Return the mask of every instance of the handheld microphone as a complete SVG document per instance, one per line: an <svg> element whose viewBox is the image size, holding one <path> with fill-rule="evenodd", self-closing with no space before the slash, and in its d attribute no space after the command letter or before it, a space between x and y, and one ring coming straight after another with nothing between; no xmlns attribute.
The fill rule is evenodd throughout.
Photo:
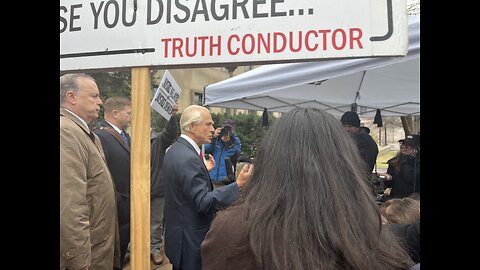
<svg viewBox="0 0 480 270"><path fill-rule="evenodd" d="M231 160L230 157L226 157L224 160L225 162L225 166L227 175L223 181L222 182L227 185L231 183L235 182L235 175L233 171L233 165Z"/></svg>

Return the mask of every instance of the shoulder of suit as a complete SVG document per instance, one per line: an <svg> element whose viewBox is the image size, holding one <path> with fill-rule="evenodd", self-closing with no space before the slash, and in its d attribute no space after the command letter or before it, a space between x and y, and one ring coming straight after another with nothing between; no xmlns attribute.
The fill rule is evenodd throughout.
<svg viewBox="0 0 480 270"><path fill-rule="evenodd" d="M108 132L104 130L104 127L101 127L97 129L93 131L93 132L99 136L102 136L106 134Z"/></svg>
<svg viewBox="0 0 480 270"><path fill-rule="evenodd" d="M79 133L85 133L84 128L83 128L73 119L67 116L63 116L65 117L61 117L60 122L61 131L64 130L68 130L72 132Z"/></svg>

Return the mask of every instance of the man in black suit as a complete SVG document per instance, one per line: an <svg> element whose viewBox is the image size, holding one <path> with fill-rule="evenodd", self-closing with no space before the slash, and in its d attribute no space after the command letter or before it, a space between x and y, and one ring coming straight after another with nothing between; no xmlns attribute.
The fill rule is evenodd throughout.
<svg viewBox="0 0 480 270"><path fill-rule="evenodd" d="M173 270L201 270L201 261L200 246L210 226L216 212L221 209L226 207L240 197L240 188L246 184L248 178L240 178L235 182L217 189L213 189L208 170L214 169L215 162L210 154L208 160L204 160L201 156L201 144L210 143L214 132L213 121L210 113L207 108L193 104L183 111L180 120L181 135L175 143L167 150L161 171L165 174L165 217L166 221L165 234L165 252L173 266Z"/></svg>
<svg viewBox="0 0 480 270"><path fill-rule="evenodd" d="M130 238L130 137L126 134L125 129L130 125L131 119L131 100L125 97L110 97L104 104L104 119L100 124L101 128L94 131L100 139L107 163L116 187L117 195L117 207L119 228L120 242L121 262L123 267Z"/></svg>

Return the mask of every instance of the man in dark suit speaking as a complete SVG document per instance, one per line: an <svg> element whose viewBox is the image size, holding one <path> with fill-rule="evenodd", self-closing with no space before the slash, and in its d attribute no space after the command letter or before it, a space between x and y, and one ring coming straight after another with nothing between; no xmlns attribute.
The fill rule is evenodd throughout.
<svg viewBox="0 0 480 270"><path fill-rule="evenodd" d="M214 122L208 109L197 105L191 105L184 110L180 119L181 137L167 150L164 160L162 170L165 174L165 218L166 222L165 233L165 252L173 266L173 270L200 270L202 264L200 250L201 243L204 239L214 217L215 212L226 207L240 197L239 189L246 184L248 177L239 177L236 182L214 190L209 175L208 169L213 169L215 163L210 154L208 160L204 160L201 156L200 145L210 143L215 130L213 126Z"/></svg>

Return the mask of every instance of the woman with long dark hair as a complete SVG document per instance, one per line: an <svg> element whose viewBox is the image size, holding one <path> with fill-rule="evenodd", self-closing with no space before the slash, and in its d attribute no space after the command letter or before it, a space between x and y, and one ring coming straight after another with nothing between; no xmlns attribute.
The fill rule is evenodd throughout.
<svg viewBox="0 0 480 270"><path fill-rule="evenodd" d="M409 269L413 263L392 232L382 226L379 210L368 183L368 177L363 169L356 145L336 118L322 110L311 108L297 108L282 116L265 136L256 156L252 176L242 193L241 199L231 207L218 213L201 247L203 270L238 269L281 269L308 270L349 269L364 270Z"/></svg>

